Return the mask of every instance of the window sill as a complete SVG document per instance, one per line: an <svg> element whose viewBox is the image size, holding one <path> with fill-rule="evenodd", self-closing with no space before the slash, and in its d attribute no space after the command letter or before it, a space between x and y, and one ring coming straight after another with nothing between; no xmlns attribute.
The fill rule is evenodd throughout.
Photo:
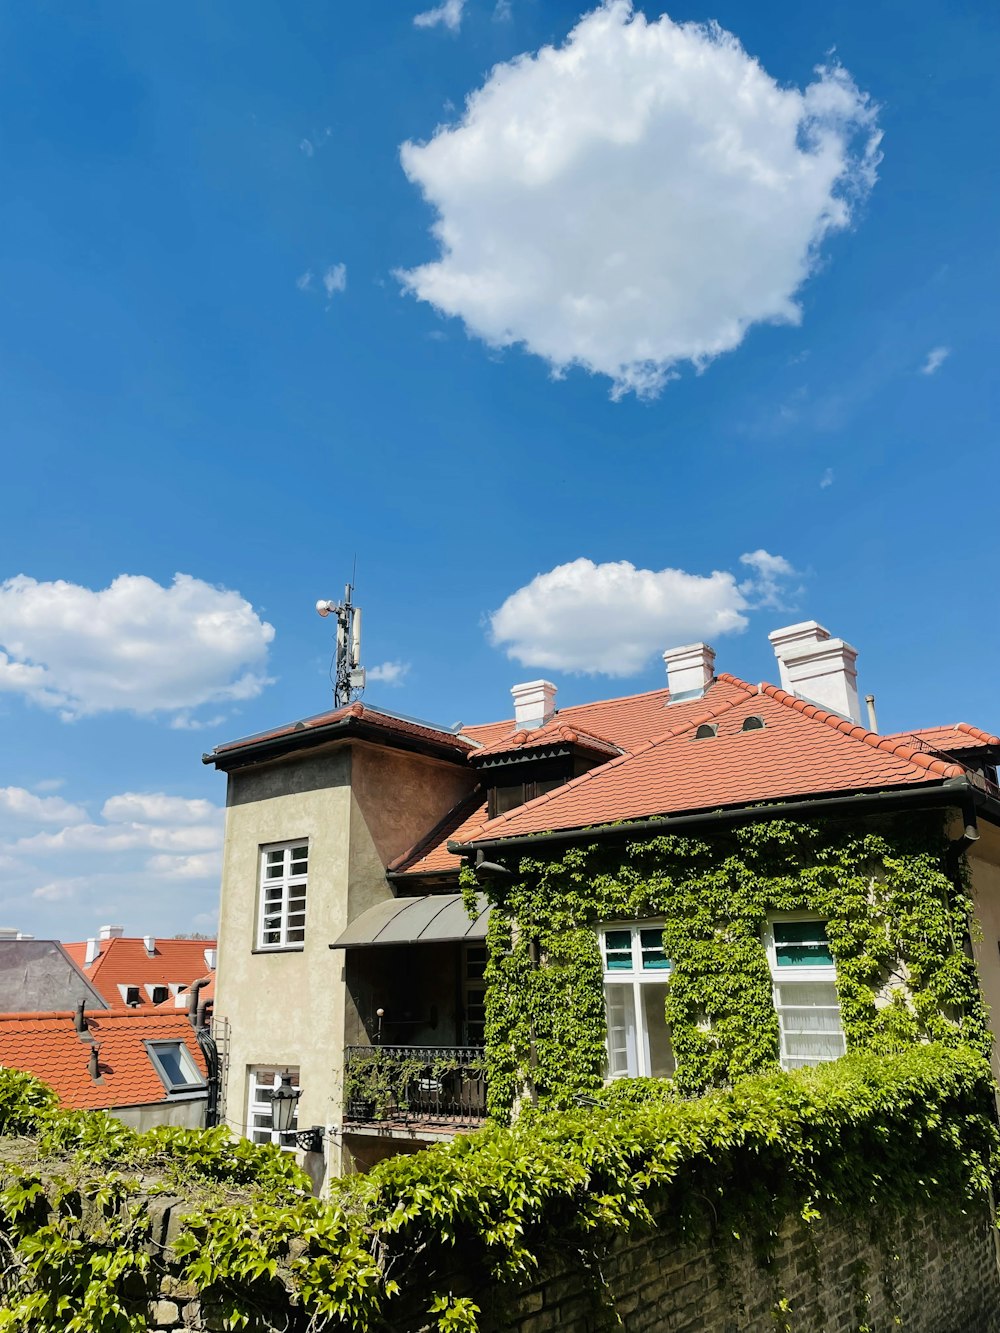
<svg viewBox="0 0 1000 1333"><path fill-rule="evenodd" d="M254 947L251 951L253 955L264 955L295 952L300 953L304 951L304 944L294 944L296 945L276 946L262 946Z"/></svg>

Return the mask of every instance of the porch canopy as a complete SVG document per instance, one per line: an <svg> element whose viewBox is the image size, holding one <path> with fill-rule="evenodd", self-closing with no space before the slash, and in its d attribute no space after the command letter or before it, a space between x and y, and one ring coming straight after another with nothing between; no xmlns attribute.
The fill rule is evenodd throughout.
<svg viewBox="0 0 1000 1333"><path fill-rule="evenodd" d="M490 912L485 895L477 895L477 914L474 920L470 917L461 894L440 894L417 897L399 897L375 905L356 918L329 948L334 949L382 945L434 943L460 941L472 943L484 941Z"/></svg>

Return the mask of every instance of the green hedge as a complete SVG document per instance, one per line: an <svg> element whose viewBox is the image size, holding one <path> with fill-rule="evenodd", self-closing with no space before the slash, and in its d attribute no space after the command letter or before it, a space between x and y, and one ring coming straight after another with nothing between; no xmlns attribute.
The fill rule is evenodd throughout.
<svg viewBox="0 0 1000 1333"><path fill-rule="evenodd" d="M24 1164L25 1141L9 1141L0 1220L13 1260L4 1271L0 1329L53 1333L107 1333L144 1329L150 1262L144 1203L154 1172L165 1189L202 1192L175 1246L182 1277L195 1282L232 1328L264 1329L279 1311L291 1327L363 1330L431 1325L450 1332L476 1329L478 1308L469 1293L524 1281L552 1254L575 1254L587 1272L616 1234L668 1216L679 1240L698 1238L724 1248L734 1234L753 1237L764 1250L783 1216L796 1213L808 1220L829 1212L887 1219L925 1201L959 1210L987 1195L997 1147L992 1080L986 1062L971 1049L921 1046L891 1057L857 1053L817 1069L749 1077L731 1089L684 1101L655 1079L609 1089L593 1105L560 1112L528 1112L511 1128L494 1126L417 1154L390 1159L366 1176L335 1180L329 1202L307 1197L304 1177L284 1155L245 1143L227 1143L219 1132L159 1130L140 1135L97 1113L60 1113L33 1080L0 1070L0 1131L35 1134L33 1162Z"/></svg>

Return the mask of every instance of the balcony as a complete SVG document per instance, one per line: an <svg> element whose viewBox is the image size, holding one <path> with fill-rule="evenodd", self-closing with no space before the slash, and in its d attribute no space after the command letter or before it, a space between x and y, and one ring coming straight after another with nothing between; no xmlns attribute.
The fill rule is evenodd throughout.
<svg viewBox="0 0 1000 1333"><path fill-rule="evenodd" d="M378 1129L398 1127L421 1128L444 1131L478 1127L486 1120L485 1048L481 1046L441 1046L372 1045L346 1048L344 1126Z"/></svg>

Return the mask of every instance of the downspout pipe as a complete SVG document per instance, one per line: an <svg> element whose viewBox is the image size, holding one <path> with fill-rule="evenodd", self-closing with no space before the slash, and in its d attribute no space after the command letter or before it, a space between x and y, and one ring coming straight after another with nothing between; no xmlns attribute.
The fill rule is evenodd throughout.
<svg viewBox="0 0 1000 1333"><path fill-rule="evenodd" d="M673 832L699 828L724 826L800 816L848 816L867 813L873 814L912 809L972 805L981 815L1000 825L1000 801L976 787L965 777L954 777L940 783L902 790L812 798L681 815L667 815L585 829L577 828L462 843L448 841L448 851L455 855L473 857L492 848L499 856L507 849L520 849L532 846L587 842L626 841L637 835Z"/></svg>
<svg viewBox="0 0 1000 1333"><path fill-rule="evenodd" d="M199 992L208 984L209 978L202 978L193 982L190 988L187 1009L187 1016L195 1030L195 1037L205 1059L207 1072L207 1098L205 1112L205 1128L212 1128L219 1123L220 1065L218 1049L207 1022L207 1004L199 1002Z"/></svg>

